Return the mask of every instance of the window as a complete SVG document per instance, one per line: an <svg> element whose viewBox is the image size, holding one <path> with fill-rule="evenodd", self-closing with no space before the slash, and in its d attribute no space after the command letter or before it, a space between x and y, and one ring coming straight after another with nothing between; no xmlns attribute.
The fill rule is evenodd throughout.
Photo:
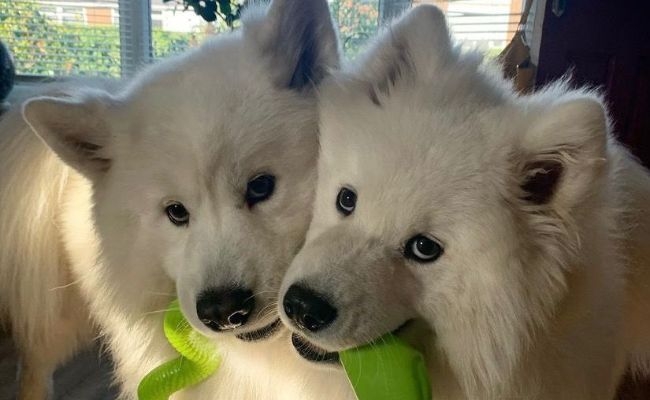
<svg viewBox="0 0 650 400"><path fill-rule="evenodd" d="M105 0L100 2L13 0L0 0L0 36L6 43L14 55L17 72L24 75L66 75L80 73L93 73L97 75L118 75L120 71L120 46L118 5L116 0Z"/></svg>
<svg viewBox="0 0 650 400"><path fill-rule="evenodd" d="M21 75L54 76L77 74L86 75L115 76L131 74L142 64L197 46L206 38L229 29L224 22L206 23L190 9L185 11L181 0L166 2L162 0L139 1L131 0L0 0L0 35L14 54L17 72ZM503 48L517 28L523 0L328 0L335 20L339 26L342 45L348 57L354 58L364 43L375 34L378 28L409 7L427 3L435 4L447 13L451 29L464 46L478 49L494 56Z"/></svg>
<svg viewBox="0 0 650 400"><path fill-rule="evenodd" d="M414 3L428 3L437 5L446 13L450 28L456 40L460 41L464 48L470 48L477 49L485 53L488 57L495 56L505 47L517 30L524 4L524 0L436 0L422 1L414 0Z"/></svg>

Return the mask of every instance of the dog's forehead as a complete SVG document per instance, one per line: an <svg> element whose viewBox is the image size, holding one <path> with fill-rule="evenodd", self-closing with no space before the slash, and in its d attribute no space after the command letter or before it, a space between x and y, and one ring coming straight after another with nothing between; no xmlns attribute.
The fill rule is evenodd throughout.
<svg viewBox="0 0 650 400"><path fill-rule="evenodd" d="M381 212L385 220L417 219L437 208L437 215L458 215L496 200L507 173L511 145L505 140L513 128L504 122L509 111L498 106L470 105L460 102L445 106L439 104L434 107L414 97L403 97L377 106L369 101L355 110L332 107L323 116L321 127L322 156L319 173L324 185L337 187L349 184L358 191L358 212Z"/></svg>
<svg viewBox="0 0 650 400"><path fill-rule="evenodd" d="M511 128L501 123L505 119L501 109L476 109L469 107L429 107L406 100L403 104L386 104L382 106L364 105L356 110L342 107L323 115L321 122L321 136L323 159L336 163L342 168L361 173L375 171L374 166L381 165L385 171L401 174L434 176L441 174L449 176L475 175L507 153L507 149L503 145Z"/></svg>
<svg viewBox="0 0 650 400"><path fill-rule="evenodd" d="M129 112L134 122L130 128L133 140L127 145L137 147L139 152L173 155L179 170L192 169L191 173L215 174L214 169L228 165L227 171L237 174L237 167L255 164L260 160L260 152L279 155L288 148L308 142L316 142L315 126L316 110L313 98L293 91L275 87L258 63L252 62L253 55L237 46L229 48L212 49L216 54L197 54L171 62L172 68L164 64L163 70L151 74L156 76L133 88L128 101Z"/></svg>

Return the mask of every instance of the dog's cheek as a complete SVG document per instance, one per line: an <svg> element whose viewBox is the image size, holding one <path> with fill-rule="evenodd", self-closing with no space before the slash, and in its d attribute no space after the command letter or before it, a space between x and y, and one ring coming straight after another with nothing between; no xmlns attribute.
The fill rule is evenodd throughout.
<svg viewBox="0 0 650 400"><path fill-rule="evenodd" d="M448 322L447 318L440 318L444 315L451 315L450 305L458 301L464 282L463 270L444 259L441 259L431 265L420 265L411 267L414 282L405 295L405 301L409 309L415 314L414 318L423 321L434 330L440 323L444 324Z"/></svg>
<svg viewBox="0 0 650 400"><path fill-rule="evenodd" d="M335 295L340 311L339 329L333 336L342 341L344 346L358 345L380 337L396 329L416 315L415 311L408 299L408 294L414 287L414 280L401 270L401 265L393 265L386 263L378 265L369 261L352 266L346 271L340 271L340 275L333 279L330 288Z"/></svg>
<svg viewBox="0 0 650 400"><path fill-rule="evenodd" d="M176 248L172 248L167 250L167 256L163 258L163 264L162 266L164 271L170 279L177 283L179 279L179 275L184 264L183 256L184 252L182 249Z"/></svg>

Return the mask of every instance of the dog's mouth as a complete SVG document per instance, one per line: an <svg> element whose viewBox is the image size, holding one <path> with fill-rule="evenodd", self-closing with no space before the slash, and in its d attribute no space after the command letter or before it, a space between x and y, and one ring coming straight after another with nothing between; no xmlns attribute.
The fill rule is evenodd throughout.
<svg viewBox="0 0 650 400"><path fill-rule="evenodd" d="M292 344L300 356L309 361L319 363L329 363L333 364L339 362L339 356L337 352L330 352L317 346L295 333L293 333L291 337Z"/></svg>
<svg viewBox="0 0 650 400"><path fill-rule="evenodd" d="M300 356L308 361L317 363L336 364L339 362L339 356L338 352L330 352L314 344L305 338L295 333L293 333L291 337L292 344ZM397 328L390 333L397 335L412 321L411 320L407 320Z"/></svg>
<svg viewBox="0 0 650 400"><path fill-rule="evenodd" d="M281 327L281 323L280 319L276 319L276 320L269 324L257 330L249 332L241 333L236 335L237 338L243 341L250 342L254 342L263 340L269 338L275 334Z"/></svg>

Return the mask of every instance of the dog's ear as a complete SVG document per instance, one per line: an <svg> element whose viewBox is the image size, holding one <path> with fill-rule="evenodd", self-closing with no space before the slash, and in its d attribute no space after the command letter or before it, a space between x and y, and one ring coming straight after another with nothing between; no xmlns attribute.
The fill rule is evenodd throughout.
<svg viewBox="0 0 650 400"><path fill-rule="evenodd" d="M356 74L360 75L361 79L370 83L374 89L386 94L397 81L418 76L425 80L434 77L440 64L449 61L453 53L450 35L443 12L433 5L422 5L410 10L379 35L370 49L361 56Z"/></svg>
<svg viewBox="0 0 650 400"><path fill-rule="evenodd" d="M264 16L260 17L253 11L244 17L244 33L252 38L269 62L268 71L273 74L272 79L280 87L295 89L308 88L318 83L327 75L328 71L339 67L340 53L338 39L326 0L273 0Z"/></svg>
<svg viewBox="0 0 650 400"><path fill-rule="evenodd" d="M562 212L569 212L589 197L594 189L600 184L599 180L605 171L607 157L608 123L606 112L599 100L589 97L566 100L552 106L540 115L523 137L521 145L522 157L518 157L517 168L521 198L524 202L537 208L549 207Z"/></svg>
<svg viewBox="0 0 650 400"><path fill-rule="evenodd" d="M94 179L100 176L109 169L112 157L110 151L111 131L107 113L113 101L107 93L97 93L76 95L71 97L38 97L28 100L23 104L22 113L25 120L39 137L66 163L90 179Z"/></svg>

